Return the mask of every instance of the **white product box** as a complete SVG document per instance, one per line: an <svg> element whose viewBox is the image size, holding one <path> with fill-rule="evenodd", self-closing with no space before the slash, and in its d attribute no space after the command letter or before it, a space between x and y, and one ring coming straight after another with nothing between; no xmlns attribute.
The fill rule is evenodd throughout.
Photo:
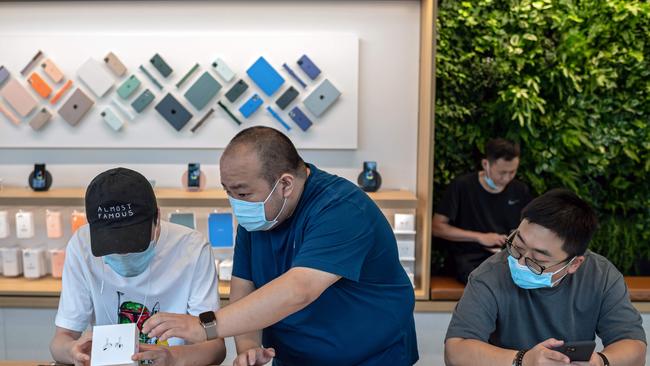
<svg viewBox="0 0 650 366"><path fill-rule="evenodd" d="M233 262L232 260L228 259L227 259L220 262L218 274L219 280L226 281L230 281L232 276Z"/></svg>
<svg viewBox="0 0 650 366"><path fill-rule="evenodd" d="M60 211L56 211L46 210L46 221L47 237L54 239L63 237L62 215Z"/></svg>
<svg viewBox="0 0 650 366"><path fill-rule="evenodd" d="M2 253L3 269L3 275L9 277L15 277L20 275L23 273L22 252L21 248L15 247L6 247L4 248L0 248L0 253Z"/></svg>
<svg viewBox="0 0 650 366"><path fill-rule="evenodd" d="M30 249L24 249L22 252L24 272L24 278L35 279L45 276L47 272L45 253L44 249L38 248L34 248Z"/></svg>
<svg viewBox="0 0 650 366"><path fill-rule="evenodd" d="M64 265L65 257L65 249L55 249L51 250L50 249L51 267L52 277L57 278L62 278L62 274Z"/></svg>
<svg viewBox="0 0 650 366"><path fill-rule="evenodd" d="M10 231L9 216L7 211L2 210L1 212L0 210L0 239L3 239L9 237L10 233Z"/></svg>
<svg viewBox="0 0 650 366"><path fill-rule="evenodd" d="M16 221L16 237L20 239L26 239L34 237L35 233L34 217L32 212L25 211L21 211L16 213L15 217Z"/></svg>
<svg viewBox="0 0 650 366"><path fill-rule="evenodd" d="M138 361L132 361L131 358L139 349L139 331L135 323L99 326L94 326L93 329L91 355L91 366L138 366Z"/></svg>
<svg viewBox="0 0 650 366"><path fill-rule="evenodd" d="M415 231L415 215L411 214L394 214L394 231L402 231L406 232Z"/></svg>
<svg viewBox="0 0 650 366"><path fill-rule="evenodd" d="M398 253L400 260L415 260L415 241L411 239L410 240L397 240Z"/></svg>

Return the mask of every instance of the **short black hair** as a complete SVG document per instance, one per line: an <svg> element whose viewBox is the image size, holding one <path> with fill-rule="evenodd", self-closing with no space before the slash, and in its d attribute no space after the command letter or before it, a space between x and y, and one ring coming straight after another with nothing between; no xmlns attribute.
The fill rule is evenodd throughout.
<svg viewBox="0 0 650 366"><path fill-rule="evenodd" d="M502 138L496 138L488 141L485 148L486 152L486 157L489 162L494 162L502 158L507 161L511 161L515 158L520 156L520 148L519 144Z"/></svg>
<svg viewBox="0 0 650 366"><path fill-rule="evenodd" d="M305 163L298 153L295 147L289 138L278 130L269 127L259 126L255 126L243 130L236 135L229 143L224 151L224 156L230 150L237 146L247 145L256 152L260 161L263 178L272 186L283 173L290 173L300 177L306 176Z"/></svg>
<svg viewBox="0 0 650 366"><path fill-rule="evenodd" d="M564 241L562 249L571 256L578 256L584 254L592 238L598 227L598 221L596 213L590 205L568 189L553 189L533 200L523 210L521 216L528 221L546 228L553 232Z"/></svg>

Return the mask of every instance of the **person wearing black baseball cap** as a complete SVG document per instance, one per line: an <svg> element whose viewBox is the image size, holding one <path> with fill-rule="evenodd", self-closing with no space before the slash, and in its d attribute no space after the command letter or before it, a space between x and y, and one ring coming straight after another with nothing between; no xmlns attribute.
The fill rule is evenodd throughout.
<svg viewBox="0 0 650 366"><path fill-rule="evenodd" d="M195 230L160 220L160 213L152 186L144 176L130 169L116 168L101 173L93 179L86 191L85 206L88 223L74 233L68 244L63 274L61 298L55 322L56 332L50 346L51 353L56 361L84 365L90 362L91 334L82 332L90 325L134 323L141 329L143 324L150 316L161 311L196 315L219 306L216 271L211 250L204 236ZM219 364L225 357L225 345L223 339L188 345L183 339L173 338L163 341L140 334L140 352L133 356L133 360L154 360L154 365L178 365L188 361L194 364Z"/></svg>

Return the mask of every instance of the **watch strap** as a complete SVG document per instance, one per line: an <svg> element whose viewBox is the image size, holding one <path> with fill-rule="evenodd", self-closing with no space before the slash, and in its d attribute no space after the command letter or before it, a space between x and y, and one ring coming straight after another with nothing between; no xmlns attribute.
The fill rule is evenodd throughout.
<svg viewBox="0 0 650 366"><path fill-rule="evenodd" d="M596 353L601 357L601 358L603 361L605 366L610 366L609 360L607 358L603 353L599 352Z"/></svg>

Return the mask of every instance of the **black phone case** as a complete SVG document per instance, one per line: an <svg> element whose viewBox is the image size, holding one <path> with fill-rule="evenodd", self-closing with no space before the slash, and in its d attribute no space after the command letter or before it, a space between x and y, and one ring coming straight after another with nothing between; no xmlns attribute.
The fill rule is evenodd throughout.
<svg viewBox="0 0 650 366"><path fill-rule="evenodd" d="M576 361L581 362L585 361L589 361L594 351L596 345L594 341L578 341L576 342L567 342L563 345L554 349L554 350L564 354L569 357L572 362Z"/></svg>

